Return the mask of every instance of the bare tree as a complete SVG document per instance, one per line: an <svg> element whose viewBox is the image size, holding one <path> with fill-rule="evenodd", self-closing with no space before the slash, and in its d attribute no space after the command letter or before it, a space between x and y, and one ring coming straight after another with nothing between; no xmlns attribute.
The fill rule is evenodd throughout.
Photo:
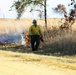
<svg viewBox="0 0 76 75"><path fill-rule="evenodd" d="M46 4L46 0L44 0L44 9L45 21L45 26L47 29L47 13Z"/></svg>
<svg viewBox="0 0 76 75"><path fill-rule="evenodd" d="M43 11L39 9L37 10L35 10L39 12L39 16L41 20L42 16L42 15L44 11Z"/></svg>
<svg viewBox="0 0 76 75"><path fill-rule="evenodd" d="M17 0L19 1L14 1L13 5L11 7L12 10L13 6L16 10L17 14L17 19L20 19L22 15L25 11L25 8L29 7L30 5L31 9L30 11L33 11L37 5L39 8L39 6L42 7L44 7L44 12L45 16L44 14L45 18L45 27L47 27L47 16L45 15L47 15L46 11L47 13L46 8L46 1L48 0ZM40 18L42 13L43 12L40 12Z"/></svg>
<svg viewBox="0 0 76 75"><path fill-rule="evenodd" d="M71 9L68 15L66 8L63 4L59 4L59 5L58 4L56 8L54 8L55 13L61 13L64 14L65 22L64 24L66 24L66 23L68 24L68 28L70 30L70 32L72 32L72 26L74 24L75 21L75 17L76 17L76 4L74 4L75 3L74 0L71 0L72 1L71 4L68 5L71 5L74 4L74 8ZM63 27L64 29L65 27ZM65 25L64 25L65 26Z"/></svg>

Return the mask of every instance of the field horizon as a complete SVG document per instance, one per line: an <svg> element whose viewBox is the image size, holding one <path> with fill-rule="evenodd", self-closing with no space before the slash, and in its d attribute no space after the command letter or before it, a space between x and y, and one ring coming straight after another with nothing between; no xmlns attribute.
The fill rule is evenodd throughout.
<svg viewBox="0 0 76 75"><path fill-rule="evenodd" d="M3 19L5 18L0 18L0 33L7 33L12 32L10 33L15 32L29 31L28 30L29 28L32 24L32 20L35 19L37 20L37 24L42 27L43 30L45 26L45 21L42 17L42 19L36 18L23 18L19 20L18 20L11 18L7 18ZM56 28L60 28L59 27L61 24L61 18L48 18L47 21L47 27L49 28L50 27L51 29L52 26ZM76 28L76 22L72 25L72 28L75 32ZM63 21L64 23L64 19L63 17Z"/></svg>

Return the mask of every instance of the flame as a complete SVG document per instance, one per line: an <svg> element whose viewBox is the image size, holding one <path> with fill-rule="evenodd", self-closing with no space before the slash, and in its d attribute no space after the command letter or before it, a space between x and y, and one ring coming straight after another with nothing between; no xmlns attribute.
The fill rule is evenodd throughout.
<svg viewBox="0 0 76 75"><path fill-rule="evenodd" d="M29 46L29 38L26 34L25 39L26 39L25 44L27 46Z"/></svg>
<svg viewBox="0 0 76 75"><path fill-rule="evenodd" d="M44 46L39 46L39 49L42 49L43 47Z"/></svg>
<svg viewBox="0 0 76 75"><path fill-rule="evenodd" d="M26 47L29 46L29 38L27 34L26 36L25 32L23 35L25 40L25 45Z"/></svg>

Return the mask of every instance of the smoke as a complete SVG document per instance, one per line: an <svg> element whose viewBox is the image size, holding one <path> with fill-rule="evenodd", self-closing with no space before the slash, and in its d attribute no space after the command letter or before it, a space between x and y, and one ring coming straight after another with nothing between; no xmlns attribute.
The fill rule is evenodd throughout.
<svg viewBox="0 0 76 75"><path fill-rule="evenodd" d="M21 36L20 35L16 35L12 34L13 35L5 34L1 34L0 37L0 45L2 43L6 43L4 42L8 43L12 43L16 44L20 42L21 38Z"/></svg>
<svg viewBox="0 0 76 75"><path fill-rule="evenodd" d="M5 32L1 32L0 35L0 44L4 44L5 42L8 43L20 44L24 44L22 42L24 38L21 37L23 37L22 32L23 34L23 29L21 25L17 23L17 24L12 26L11 28L11 26L7 26L7 28L3 30ZM4 26L5 26L5 25L4 24ZM25 41L25 40L24 39L24 41Z"/></svg>
<svg viewBox="0 0 76 75"><path fill-rule="evenodd" d="M22 34L21 35L21 45L25 45L25 40Z"/></svg>
<svg viewBox="0 0 76 75"><path fill-rule="evenodd" d="M21 25L22 24L17 24L16 26L16 30L18 34L22 34L23 33L23 29Z"/></svg>
<svg viewBox="0 0 76 75"><path fill-rule="evenodd" d="M0 28L0 44L4 44L5 42L8 43L12 44L13 43L16 45L25 45L26 40L25 39L23 34L24 32L27 36L28 34L26 33L29 33L25 30L24 29L22 26L23 25L19 23L22 23L18 21L20 20L17 20L13 23L9 22L9 25L6 20L3 20L1 24L2 26ZM11 24L10 25L10 23L11 23Z"/></svg>

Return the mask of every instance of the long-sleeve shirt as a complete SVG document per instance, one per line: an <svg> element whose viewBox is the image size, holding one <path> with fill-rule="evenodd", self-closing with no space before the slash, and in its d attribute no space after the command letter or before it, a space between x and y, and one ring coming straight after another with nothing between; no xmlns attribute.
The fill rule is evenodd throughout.
<svg viewBox="0 0 76 75"><path fill-rule="evenodd" d="M38 25L36 26L32 25L29 29L29 35L42 35L42 32L39 26Z"/></svg>

